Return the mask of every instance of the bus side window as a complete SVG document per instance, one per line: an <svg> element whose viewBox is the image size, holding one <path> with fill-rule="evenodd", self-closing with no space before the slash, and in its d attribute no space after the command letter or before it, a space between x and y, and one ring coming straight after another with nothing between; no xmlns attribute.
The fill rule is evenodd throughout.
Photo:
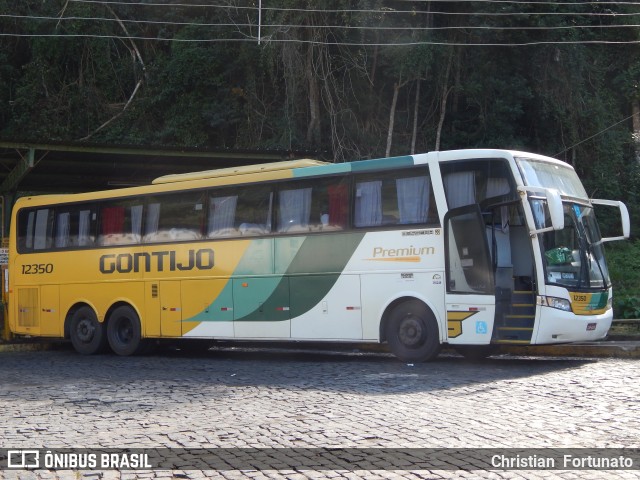
<svg viewBox="0 0 640 480"><path fill-rule="evenodd" d="M373 174L364 175L357 177L355 187L355 200L354 223L355 227L366 227L386 225L405 225L435 223L433 192L429 175L425 168L402 171L389 175Z"/></svg>
<svg viewBox="0 0 640 480"><path fill-rule="evenodd" d="M277 231L283 233L297 233L308 232L310 228L311 205L312 201L312 186L304 188L283 188L278 193L279 200L278 207L278 212Z"/></svg>
<svg viewBox="0 0 640 480"><path fill-rule="evenodd" d="M22 252L40 251L48 249L53 245L53 224L54 214L52 209L40 209L36 210L24 210L20 212L19 218L18 249Z"/></svg>
<svg viewBox="0 0 640 480"><path fill-rule="evenodd" d="M209 198L209 215L207 225L207 237L211 238L237 235L238 231L235 227L236 210L238 202L238 195L226 195L223 193L213 192Z"/></svg>
<svg viewBox="0 0 640 480"><path fill-rule="evenodd" d="M35 211L31 210L23 210L18 213L17 234L17 248L19 252L24 253L33 250L33 226L35 219Z"/></svg>
<svg viewBox="0 0 640 480"><path fill-rule="evenodd" d="M36 212L34 237L33 244L33 250L45 250L51 248L52 244L53 220L53 209L43 209Z"/></svg>
<svg viewBox="0 0 640 480"><path fill-rule="evenodd" d="M345 178L339 183L333 183L327 187L328 205L328 219L327 223L330 228L340 230L346 228L348 220L349 189ZM325 223L321 216L321 220L323 224Z"/></svg>
<svg viewBox="0 0 640 480"><path fill-rule="evenodd" d="M289 182L283 183L278 192L277 213L277 232L282 233L298 233L343 230L347 224L348 200L348 188L347 179L343 177Z"/></svg>
<svg viewBox="0 0 640 480"><path fill-rule="evenodd" d="M92 246L95 242L94 229L94 225L96 218L96 213L88 206L77 207L64 209L60 208L56 209L54 246L56 249Z"/></svg>
<svg viewBox="0 0 640 480"><path fill-rule="evenodd" d="M202 191L173 194L168 194L152 198L147 203L145 219L144 242L151 243L197 240L201 238L204 223L205 201L206 194Z"/></svg>
<svg viewBox="0 0 640 480"><path fill-rule="evenodd" d="M98 245L123 245L139 243L141 239L142 223L142 211L143 207L130 201L122 201L108 204L102 206L100 212L100 233L98 240Z"/></svg>
<svg viewBox="0 0 640 480"><path fill-rule="evenodd" d="M271 230L271 219L273 204L273 193L270 187L254 186L250 186L239 191L235 221L240 235L252 236L268 234Z"/></svg>

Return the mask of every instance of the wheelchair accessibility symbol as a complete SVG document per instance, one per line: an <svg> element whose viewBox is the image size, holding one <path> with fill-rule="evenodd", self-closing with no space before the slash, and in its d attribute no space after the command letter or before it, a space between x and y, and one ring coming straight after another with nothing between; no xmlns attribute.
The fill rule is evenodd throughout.
<svg viewBox="0 0 640 480"><path fill-rule="evenodd" d="M483 321L477 321L476 324L476 334L487 334L488 332L488 330L487 323Z"/></svg>

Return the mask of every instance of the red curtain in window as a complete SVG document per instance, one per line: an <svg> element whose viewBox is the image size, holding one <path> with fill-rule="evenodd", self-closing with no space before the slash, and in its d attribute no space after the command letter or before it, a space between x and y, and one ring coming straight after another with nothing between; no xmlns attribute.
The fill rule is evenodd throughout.
<svg viewBox="0 0 640 480"><path fill-rule="evenodd" d="M329 204L329 224L345 227L347 222L348 204L348 190L346 184L341 184L337 185L328 186Z"/></svg>
<svg viewBox="0 0 640 480"><path fill-rule="evenodd" d="M117 207L107 207L102 210L102 234L105 235L116 233L123 233L125 218L125 207L115 206Z"/></svg>

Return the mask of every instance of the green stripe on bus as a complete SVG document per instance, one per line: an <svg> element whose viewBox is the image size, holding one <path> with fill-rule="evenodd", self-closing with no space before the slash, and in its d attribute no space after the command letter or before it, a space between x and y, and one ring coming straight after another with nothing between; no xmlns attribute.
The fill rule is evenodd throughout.
<svg viewBox="0 0 640 480"><path fill-rule="evenodd" d="M337 234L311 235L304 238L288 266L281 275L261 276L245 276L251 271L250 264L265 252L265 242L291 242L293 237L287 237L272 239L258 239L249 247L234 274L217 298L205 309L214 312L220 312L222 307L227 307L233 298L233 321L282 321L302 315L311 309L326 296L336 282L358 246L364 237L364 233ZM183 322L204 321L229 321L229 315L204 315L202 312ZM253 268L254 273L259 272Z"/></svg>
<svg viewBox="0 0 640 480"><path fill-rule="evenodd" d="M371 170L399 168L414 165L413 157L409 156L401 156L397 157L394 157L378 159L357 161L351 163L353 172L359 172Z"/></svg>
<svg viewBox="0 0 640 480"><path fill-rule="evenodd" d="M260 306L247 315L241 317L234 315L235 321L277 321L295 317L304 314L316 305L326 296L337 280L363 238L365 233L348 233L346 234L318 235L311 235L305 238L301 246L284 275L273 287L273 291ZM289 308L287 318L283 318L283 313L274 308L285 303ZM312 291L305 291L312 286Z"/></svg>
<svg viewBox="0 0 640 480"><path fill-rule="evenodd" d="M319 175L326 175L351 172L361 172L405 167L414 165L414 161L412 156L399 156L395 157L367 160L363 160L344 163L339 163L327 165L303 168L293 170L293 174L294 178L300 178Z"/></svg>

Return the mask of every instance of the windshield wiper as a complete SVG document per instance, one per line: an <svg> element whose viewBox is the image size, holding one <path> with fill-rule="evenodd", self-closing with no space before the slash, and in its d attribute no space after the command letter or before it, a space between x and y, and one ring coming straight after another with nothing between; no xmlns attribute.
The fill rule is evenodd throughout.
<svg viewBox="0 0 640 480"><path fill-rule="evenodd" d="M598 257L593 250L594 244L589 240L590 236L587 233L587 229L581 216L577 218L579 227L578 230L578 237L580 242L581 250L584 250L584 255L588 263L588 270L585 272L590 288L591 284L591 278L590 274L591 270L591 264L594 260L599 270L602 283L604 288L609 288L609 286L605 274ZM579 286L583 278L581 267Z"/></svg>

